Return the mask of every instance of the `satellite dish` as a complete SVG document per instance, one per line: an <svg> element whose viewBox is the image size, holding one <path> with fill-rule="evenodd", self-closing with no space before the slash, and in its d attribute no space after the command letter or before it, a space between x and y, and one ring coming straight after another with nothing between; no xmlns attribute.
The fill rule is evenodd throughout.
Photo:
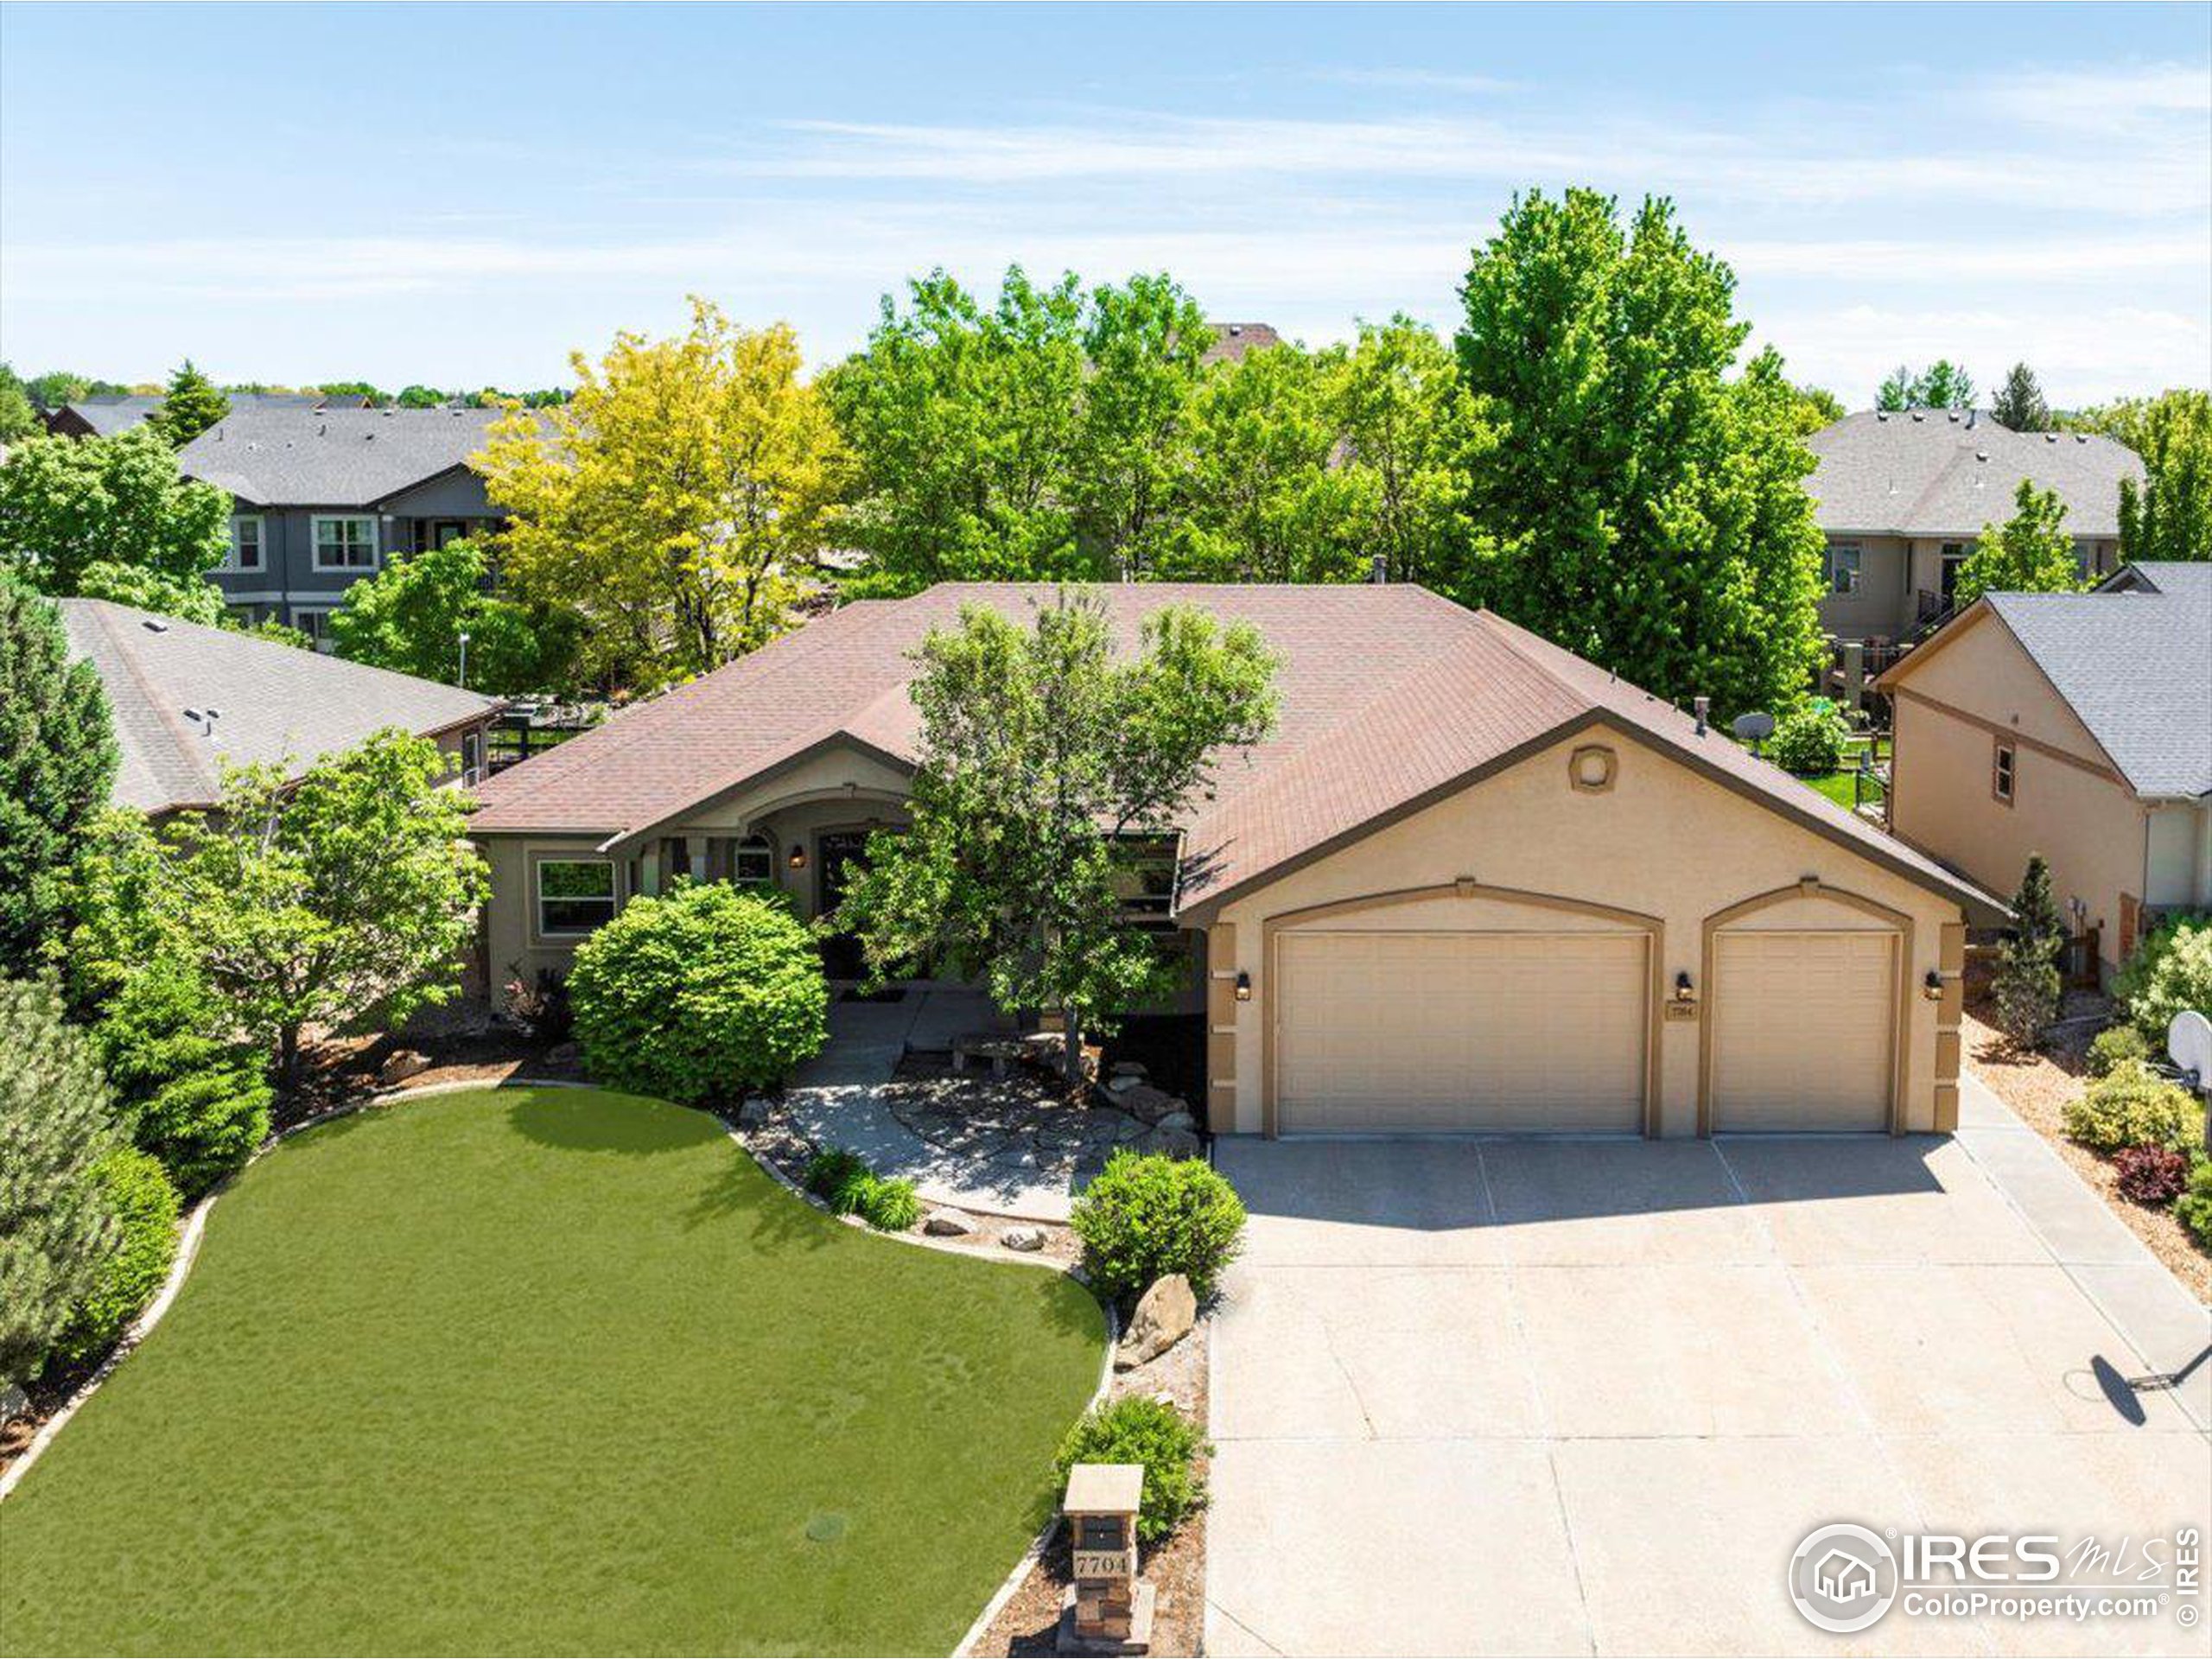
<svg viewBox="0 0 2212 1659"><path fill-rule="evenodd" d="M1776 725L1774 716L1763 712L1755 711L1745 713L1736 717L1732 725L1732 731L1738 740L1757 741L1771 735Z"/></svg>
<svg viewBox="0 0 2212 1659"><path fill-rule="evenodd" d="M2167 1035L2167 1054L2177 1067L2194 1074L2198 1089L2212 1088L2212 1020L2195 1009L2185 1009L2172 1017Z"/></svg>

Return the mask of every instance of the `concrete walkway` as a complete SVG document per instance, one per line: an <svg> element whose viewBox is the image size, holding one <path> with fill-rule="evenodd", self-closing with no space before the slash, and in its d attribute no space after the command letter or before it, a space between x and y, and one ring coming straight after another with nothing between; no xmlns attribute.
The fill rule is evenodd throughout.
<svg viewBox="0 0 2212 1659"><path fill-rule="evenodd" d="M896 1002L839 1001L830 1009L830 1040L822 1053L801 1067L785 1096L783 1116L791 1128L819 1145L849 1147L883 1176L912 1179L925 1205L941 1205L1029 1220L1065 1223L1074 1192L1122 1133L1121 1115L1017 1106L1000 1116L982 1106L969 1122L933 1141L902 1120L899 1109L926 1127L932 1116L906 1096L923 1094L928 1086L893 1084L899 1063L908 1050L943 1051L962 1034L1014 1028L982 992L960 987L915 987Z"/></svg>

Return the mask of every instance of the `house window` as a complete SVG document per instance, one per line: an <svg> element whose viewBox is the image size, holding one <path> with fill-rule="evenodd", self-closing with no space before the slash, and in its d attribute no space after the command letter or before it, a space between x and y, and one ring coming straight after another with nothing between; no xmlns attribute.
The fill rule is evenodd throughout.
<svg viewBox="0 0 2212 1659"><path fill-rule="evenodd" d="M290 625L306 636L316 650L329 650L331 642L327 626L328 610L325 608L308 608L294 607L290 613Z"/></svg>
<svg viewBox="0 0 2212 1659"><path fill-rule="evenodd" d="M1835 594L1856 594L1860 588L1862 550L1858 543L1838 543L1828 548L1828 570L1830 592Z"/></svg>
<svg viewBox="0 0 2212 1659"><path fill-rule="evenodd" d="M374 569L377 562L376 520L371 516L317 516L313 518L314 565L316 570L364 570Z"/></svg>
<svg viewBox="0 0 2212 1659"><path fill-rule="evenodd" d="M615 874L613 861L604 859L545 859L536 863L537 923L540 937L585 935L612 918L615 912Z"/></svg>
<svg viewBox="0 0 2212 1659"><path fill-rule="evenodd" d="M738 884L771 882L773 878L774 849L764 836L755 836L735 844L732 850L731 880Z"/></svg>
<svg viewBox="0 0 2212 1659"><path fill-rule="evenodd" d="M482 780L484 762L484 733L480 728L469 730L462 734L461 748L461 781L464 785L473 786Z"/></svg>
<svg viewBox="0 0 2212 1659"><path fill-rule="evenodd" d="M239 571L260 571L264 567L264 519L258 515L242 515L232 518L230 530L230 553L223 569Z"/></svg>
<svg viewBox="0 0 2212 1659"><path fill-rule="evenodd" d="M1992 785L1993 798L2009 806L2014 800L2016 756L2015 745L1999 741L1993 745Z"/></svg>
<svg viewBox="0 0 2212 1659"><path fill-rule="evenodd" d="M1148 839L1128 850L1129 856L1113 874L1113 883L1121 904L1121 921L1149 931L1173 931L1172 915L1179 864L1177 843L1171 839Z"/></svg>

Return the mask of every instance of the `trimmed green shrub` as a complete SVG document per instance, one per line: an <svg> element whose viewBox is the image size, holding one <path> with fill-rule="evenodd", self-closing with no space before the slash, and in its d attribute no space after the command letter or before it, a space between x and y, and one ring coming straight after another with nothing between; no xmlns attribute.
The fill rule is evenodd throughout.
<svg viewBox="0 0 2212 1659"><path fill-rule="evenodd" d="M2067 1105L2063 1117L2068 1136L2092 1150L2108 1155L2124 1147L2147 1145L2185 1147L2199 1142L2202 1115L2196 1102L2187 1091L2156 1076L2139 1062L2127 1061L2117 1065L2109 1075L2092 1084L2082 1096Z"/></svg>
<svg viewBox="0 0 2212 1659"><path fill-rule="evenodd" d="M912 1181L904 1179L888 1179L869 1176L860 1202L858 1211L872 1228L889 1232L906 1231L920 1218L921 1205Z"/></svg>
<svg viewBox="0 0 2212 1659"><path fill-rule="evenodd" d="M2150 1046L2141 1033L2130 1024L2115 1025L2098 1033L2088 1046L2086 1061L2087 1069L2093 1077L2105 1077L2124 1062L2143 1063L2150 1057Z"/></svg>
<svg viewBox="0 0 2212 1659"><path fill-rule="evenodd" d="M1212 1451L1198 1427L1171 1405L1147 1396L1128 1395L1092 1410L1078 1421L1061 1446L1055 1463L1064 1494L1070 1469L1080 1463L1141 1464L1146 1471L1137 1526L1140 1541L1155 1545L1167 1539L1185 1519L1205 1505L1207 1488L1192 1466L1196 1459Z"/></svg>
<svg viewBox="0 0 2212 1659"><path fill-rule="evenodd" d="M2200 916L2170 919L2148 933L2114 981L2113 992L2127 1008L2130 1018L2157 1052L2163 1053L2168 1029L2173 1016L2185 1009L2195 1009L2212 1019L2212 918Z"/></svg>
<svg viewBox="0 0 2212 1659"><path fill-rule="evenodd" d="M159 1158L184 1197L196 1198L244 1166L270 1134L272 1091L267 1081L251 1067L230 1065L170 1083L138 1107L134 1135L139 1146Z"/></svg>
<svg viewBox="0 0 2212 1659"><path fill-rule="evenodd" d="M2201 1249L2212 1255L2212 1161L2200 1159L2194 1165L2186 1192L2173 1204L2173 1213L2195 1239Z"/></svg>
<svg viewBox="0 0 2212 1659"><path fill-rule="evenodd" d="M1083 1244L1084 1272L1099 1294L1115 1301L1131 1300L1161 1274L1183 1274L1201 1300L1216 1289L1221 1274L1240 1249L1246 1213L1230 1183L1203 1160L1134 1154L1118 1151L1073 1205L1070 1224Z"/></svg>
<svg viewBox="0 0 2212 1659"><path fill-rule="evenodd" d="M2142 1145L2122 1148L2113 1158L2118 1187L2123 1196L2138 1204L2163 1207L2179 1197L2187 1187L2191 1164L2185 1154L2166 1146Z"/></svg>
<svg viewBox="0 0 2212 1659"><path fill-rule="evenodd" d="M862 1157L848 1148L836 1147L819 1151L808 1161L802 1183L808 1192L824 1201L838 1215L857 1212L867 1185L874 1179Z"/></svg>
<svg viewBox="0 0 2212 1659"><path fill-rule="evenodd" d="M782 1082L799 1062L819 1052L827 1038L828 991L817 946L807 928L781 899L722 884L682 882L669 895L636 899L579 945L567 982L576 1036L594 1077L613 1087L706 1105Z"/></svg>
<svg viewBox="0 0 2212 1659"><path fill-rule="evenodd" d="M1763 748L1765 757L1787 771L1802 775L1831 773L1840 767L1850 730L1846 721L1821 702L1810 702L1781 717Z"/></svg>
<svg viewBox="0 0 2212 1659"><path fill-rule="evenodd" d="M259 1058L251 1047L218 1037L226 1010L199 975L186 964L159 957L133 968L103 1005L92 1034L137 1145L159 1158L184 1198L196 1197L244 1165L269 1134L271 1093Z"/></svg>
<svg viewBox="0 0 2212 1659"><path fill-rule="evenodd" d="M121 1224L120 1246L99 1268L91 1292L78 1307L57 1351L77 1360L99 1353L112 1344L159 1290L174 1262L178 1247L179 1196L159 1160L148 1153L127 1147L108 1154L92 1172L107 1205Z"/></svg>

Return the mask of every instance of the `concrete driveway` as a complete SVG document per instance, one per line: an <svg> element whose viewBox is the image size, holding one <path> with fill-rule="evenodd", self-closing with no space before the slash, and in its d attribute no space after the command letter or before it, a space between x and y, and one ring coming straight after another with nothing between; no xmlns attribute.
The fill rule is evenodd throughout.
<svg viewBox="0 0 2212 1659"><path fill-rule="evenodd" d="M1214 1340L1207 1649L1224 1654L2208 1651L2207 1626L2164 1616L2082 1625L1890 1616L1856 1637L1827 1636L1801 1621L1783 1588L1790 1554L1815 1525L1843 1519L1905 1532L2050 1531L2115 1541L2212 1522L2212 1444L2182 1399L2120 1391L2133 1423L2098 1384L2098 1358L2127 1376L2186 1362L2190 1351L2140 1352L2080 1267L2164 1274L2111 1217L2061 1217L2082 1236L2054 1243L1964 1139L1222 1143L1217 1156L1253 1212L1246 1256L1231 1273ZM2129 1279L2164 1324L2142 1344L2172 1351L2205 1338L2202 1310ZM2030 1147L2009 1144L2016 1165L2039 1170Z"/></svg>

